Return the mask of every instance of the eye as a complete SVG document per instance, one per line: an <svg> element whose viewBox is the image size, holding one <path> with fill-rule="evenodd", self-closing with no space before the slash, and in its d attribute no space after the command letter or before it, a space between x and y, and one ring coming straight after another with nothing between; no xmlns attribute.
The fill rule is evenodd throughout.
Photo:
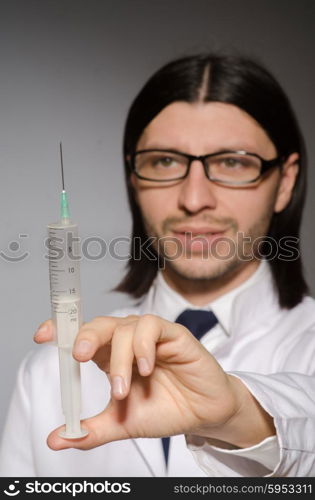
<svg viewBox="0 0 315 500"><path fill-rule="evenodd" d="M244 163L243 159L232 157L227 157L222 159L222 163L224 167L231 168L235 168L245 166Z"/></svg>
<svg viewBox="0 0 315 500"><path fill-rule="evenodd" d="M161 157L160 157L153 159L153 163L152 161L153 166L157 166L168 167L173 166L176 164L176 160L173 157L169 156L163 156Z"/></svg>

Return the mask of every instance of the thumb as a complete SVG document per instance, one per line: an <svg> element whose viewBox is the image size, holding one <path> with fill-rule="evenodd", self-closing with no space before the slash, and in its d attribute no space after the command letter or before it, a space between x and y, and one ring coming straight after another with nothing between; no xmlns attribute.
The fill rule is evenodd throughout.
<svg viewBox="0 0 315 500"><path fill-rule="evenodd" d="M52 320L50 319L44 322L40 325L35 333L33 338L36 343L40 344L54 341L55 337L55 328Z"/></svg>
<svg viewBox="0 0 315 500"><path fill-rule="evenodd" d="M109 406L104 411L93 417L81 421L82 429L88 431L88 435L81 438L73 439L66 439L59 436L59 432L65 429L65 426L61 426L50 433L47 439L47 446L53 450L59 450L71 448L74 448L82 450L88 450L113 441L126 439L131 437L126 430L123 424L126 404L124 400L115 402L115 413L110 402ZM119 413L117 413L117 407L119 407Z"/></svg>

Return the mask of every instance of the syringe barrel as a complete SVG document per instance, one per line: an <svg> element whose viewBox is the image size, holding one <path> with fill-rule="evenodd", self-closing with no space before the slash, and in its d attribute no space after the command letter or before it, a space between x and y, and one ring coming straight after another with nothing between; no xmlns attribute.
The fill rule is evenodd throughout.
<svg viewBox="0 0 315 500"><path fill-rule="evenodd" d="M73 345L77 334L82 323L82 317L80 293L80 259L78 229L77 225L72 223L65 225L61 223L56 223L48 225L49 269L52 317L55 328L57 345L59 350L59 364L62 407L66 422L66 430L62 436L72 438L83 436L80 426L81 396L80 365L72 356Z"/></svg>

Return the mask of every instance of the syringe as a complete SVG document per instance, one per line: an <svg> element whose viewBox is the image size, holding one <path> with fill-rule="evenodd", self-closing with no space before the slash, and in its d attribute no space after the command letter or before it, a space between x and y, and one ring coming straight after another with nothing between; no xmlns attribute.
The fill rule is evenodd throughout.
<svg viewBox="0 0 315 500"><path fill-rule="evenodd" d="M78 225L70 221L68 199L64 184L62 144L60 142L60 154L62 178L62 187L60 211L60 222L48 224L49 252L49 270L52 317L56 331L59 356L59 363L62 409L65 416L65 430L58 434L64 438L73 439L86 436L88 432L82 429L80 425L81 399L80 364L72 356L73 344L82 322L81 314L79 244L78 231Z"/></svg>

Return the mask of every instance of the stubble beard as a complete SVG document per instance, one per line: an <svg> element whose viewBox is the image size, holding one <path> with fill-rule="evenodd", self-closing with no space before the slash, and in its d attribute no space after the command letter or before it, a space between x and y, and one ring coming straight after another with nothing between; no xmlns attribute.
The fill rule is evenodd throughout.
<svg viewBox="0 0 315 500"><path fill-rule="evenodd" d="M163 248L154 244L156 250L163 258L164 268L184 280L199 282L213 281L214 282L220 281L226 278L230 275L234 275L245 266L254 261L261 260L261 256L257 255L257 249L254 242L259 238L266 236L272 215L268 209L266 214L245 233L238 231L238 223L233 219L229 219L230 233L228 239L232 244L234 251L227 255L214 255L209 247L208 255L202 254L195 254L192 252L185 252L178 258L173 259L169 257L167 245ZM148 220L144 220L144 224L148 235L154 237L158 240L168 236L167 227L169 227L169 220L164 221L162 225L163 231L158 231ZM240 235L244 244L240 245L238 238Z"/></svg>

